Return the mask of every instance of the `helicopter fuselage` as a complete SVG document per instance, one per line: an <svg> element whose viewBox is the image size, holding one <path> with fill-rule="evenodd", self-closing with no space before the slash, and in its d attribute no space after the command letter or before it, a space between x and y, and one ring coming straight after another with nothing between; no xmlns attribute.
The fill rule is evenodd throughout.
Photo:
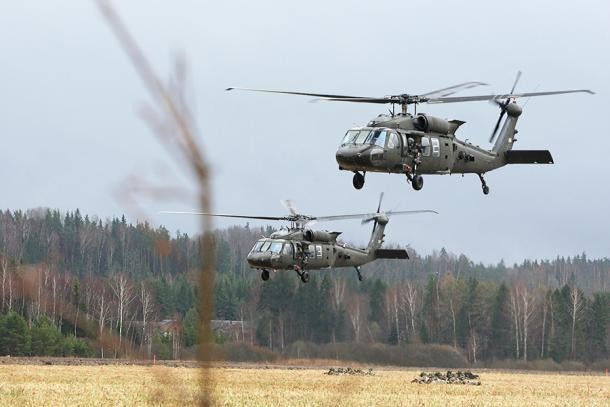
<svg viewBox="0 0 610 407"><path fill-rule="evenodd" d="M276 271L294 269L304 283L309 279L309 270L316 270L330 268L355 267L359 280L362 281L360 266L378 259L408 259L408 253L402 249L380 249L384 239L384 230L389 220L387 214L377 212L370 218L366 218L366 222L374 220L375 224L367 247L363 249L354 248L337 242L337 237L341 232L334 232L296 228L283 229L257 241L247 257L247 261L251 267L262 271L261 276L264 281L269 280L269 271Z"/></svg>
<svg viewBox="0 0 610 407"><path fill-rule="evenodd" d="M453 136L435 133L421 134L417 132L401 132L390 129L365 127L358 129L350 129L350 131L384 131L388 134L396 134L399 141L399 146L390 148L373 145L341 145L337 151L336 158L341 170L369 172L435 174L468 173L483 173L501 167L507 163L498 154L483 149L458 139ZM413 140L413 147L408 146L409 137Z"/></svg>
<svg viewBox="0 0 610 407"><path fill-rule="evenodd" d="M313 270L334 267L358 267L375 259L373 253L363 249L353 248L336 242L337 232L323 232L295 229L297 230L281 230L274 233L268 238L262 238L257 241L247 257L248 264L254 269L285 270L297 268ZM315 239L318 234L321 238Z"/></svg>
<svg viewBox="0 0 610 407"><path fill-rule="evenodd" d="M507 116L499 136L491 150L486 150L457 138L454 133L465 122L456 120L449 121L424 114L413 116L407 113L395 115L381 115L370 121L366 127L353 128L347 131L336 153L336 159L340 169L354 172L353 186L359 190L364 184L364 173L369 172L404 173L417 191L423 187L422 174L460 174L473 173L478 175L482 183L483 191L486 195L489 191L482 174L508 164L553 164L552 155L546 150L528 150L516 151L512 150L517 132L515 127L522 110L516 103L511 103L506 106Z"/></svg>

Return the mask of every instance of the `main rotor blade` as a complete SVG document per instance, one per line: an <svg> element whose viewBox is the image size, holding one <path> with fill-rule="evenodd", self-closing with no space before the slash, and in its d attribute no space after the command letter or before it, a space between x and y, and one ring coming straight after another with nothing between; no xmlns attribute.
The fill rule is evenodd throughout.
<svg viewBox="0 0 610 407"><path fill-rule="evenodd" d="M406 210L404 211L391 211L385 212L386 217L387 216L402 215L408 215L419 214L428 213L439 214L437 211L433 210Z"/></svg>
<svg viewBox="0 0 610 407"><path fill-rule="evenodd" d="M440 97L444 97L449 96L461 90L473 88L479 86L487 86L487 83L479 82L467 82L445 88L433 91L428 93L422 94L420 96L429 98Z"/></svg>
<svg viewBox="0 0 610 407"><path fill-rule="evenodd" d="M520 71L518 71L512 88L510 94L514 93L516 86L522 74L522 72Z"/></svg>
<svg viewBox="0 0 610 407"><path fill-rule="evenodd" d="M347 98L349 99L354 98L359 98L356 96L351 96L331 94L312 93L306 92L285 91L277 90L258 89L250 88L229 87L225 89L226 91L237 90L255 92L269 93L282 94L293 95L310 96L324 98L334 98L338 99Z"/></svg>
<svg viewBox="0 0 610 407"><path fill-rule="evenodd" d="M524 97L542 96L575 93L581 93L596 94L593 91L585 89L578 90L572 90L552 91L542 92L520 93L501 94L458 97L436 98L431 98L426 102L431 104L442 103L453 103L460 102L479 101L492 100L507 99L509 98L514 99Z"/></svg>
<svg viewBox="0 0 610 407"><path fill-rule="evenodd" d="M380 214L376 212L374 213L366 213L343 215L317 217L310 218L319 222L328 221L333 221L351 219L364 219L369 221L374 219ZM431 210L409 210L405 211L393 211L385 212L385 215L389 216L398 215L421 214L424 213L433 213L438 214L438 212Z"/></svg>
<svg viewBox="0 0 610 407"><path fill-rule="evenodd" d="M178 211L162 211L159 213L166 214L193 215L200 216L220 217L235 218L255 219L268 220L289 220L289 217L281 217L259 216L244 215L228 214L219 214L198 212Z"/></svg>
<svg viewBox="0 0 610 407"><path fill-rule="evenodd" d="M398 104L401 102L397 98L389 97L378 98L374 97L331 97L327 98L323 97L324 98L317 99L317 101L336 101L347 102L360 103L383 104L394 103Z"/></svg>
<svg viewBox="0 0 610 407"><path fill-rule="evenodd" d="M391 211L383 213L380 214L390 217L394 215L416 214L427 213L432 213L437 214L439 213L433 210L417 210L413 211L397 211L395 212ZM373 215L374 216L364 218L361 223L364 224L369 223L367 222L375 221L375 226L377 222L377 218L380 213L377 213Z"/></svg>
<svg viewBox="0 0 610 407"><path fill-rule="evenodd" d="M377 213L362 213L358 214L340 215L328 216L316 217L312 217L312 220L316 220L314 221L318 222L334 221L343 220L354 219L371 218L377 215Z"/></svg>

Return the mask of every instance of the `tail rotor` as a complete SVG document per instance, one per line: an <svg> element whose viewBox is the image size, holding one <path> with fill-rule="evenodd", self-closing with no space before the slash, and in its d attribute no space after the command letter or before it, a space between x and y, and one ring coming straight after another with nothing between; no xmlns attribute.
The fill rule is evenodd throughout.
<svg viewBox="0 0 610 407"><path fill-rule="evenodd" d="M381 192L379 200L378 207L376 213L379 214L384 194L384 192ZM375 219L373 227L373 232L374 232L377 226L378 221L376 216Z"/></svg>
<svg viewBox="0 0 610 407"><path fill-rule="evenodd" d="M503 118L506 113L506 110L511 100L509 96L505 101L501 101L498 99L492 99L492 102L496 104L500 107L501 111L500 115L489 140L490 143L492 143L496 135ZM510 95L514 94L514 91L521 76L523 72L518 71L513 85L510 93L508 94Z"/></svg>

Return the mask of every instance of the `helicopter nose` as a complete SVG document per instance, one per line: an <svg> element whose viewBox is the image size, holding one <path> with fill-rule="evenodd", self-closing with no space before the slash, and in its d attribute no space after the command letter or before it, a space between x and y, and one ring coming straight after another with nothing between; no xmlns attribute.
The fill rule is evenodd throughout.
<svg viewBox="0 0 610 407"><path fill-rule="evenodd" d="M338 164L342 164L344 159L345 154L344 153L342 148L341 148L337 150L336 155L336 160Z"/></svg>
<svg viewBox="0 0 610 407"><path fill-rule="evenodd" d="M338 163L338 164L342 165L343 164L349 164L354 163L355 154L354 153L353 149L346 147L342 147L337 150L336 155L336 159Z"/></svg>
<svg viewBox="0 0 610 407"><path fill-rule="evenodd" d="M337 150L336 155L336 159L338 164L342 167L348 167L348 169L350 165L362 165L367 164L369 155L367 152L368 146L360 148L348 147L342 147Z"/></svg>
<svg viewBox="0 0 610 407"><path fill-rule="evenodd" d="M250 253L246 258L249 265L255 267L271 267L271 253L267 252L261 253Z"/></svg>

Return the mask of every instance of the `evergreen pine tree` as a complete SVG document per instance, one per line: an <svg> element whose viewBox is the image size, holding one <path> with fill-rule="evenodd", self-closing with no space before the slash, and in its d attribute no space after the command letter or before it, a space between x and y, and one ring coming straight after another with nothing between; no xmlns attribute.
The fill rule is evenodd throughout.
<svg viewBox="0 0 610 407"><path fill-rule="evenodd" d="M4 355L19 356L25 356L29 354L30 348L30 333L26 322L22 316L15 312L12 311L0 318L0 354Z"/></svg>
<svg viewBox="0 0 610 407"><path fill-rule="evenodd" d="M489 356L496 358L509 358L512 350L510 340L511 321L507 309L508 297L509 293L506 284L502 283L498 288L497 292L494 299L491 311L491 319L488 349Z"/></svg>

